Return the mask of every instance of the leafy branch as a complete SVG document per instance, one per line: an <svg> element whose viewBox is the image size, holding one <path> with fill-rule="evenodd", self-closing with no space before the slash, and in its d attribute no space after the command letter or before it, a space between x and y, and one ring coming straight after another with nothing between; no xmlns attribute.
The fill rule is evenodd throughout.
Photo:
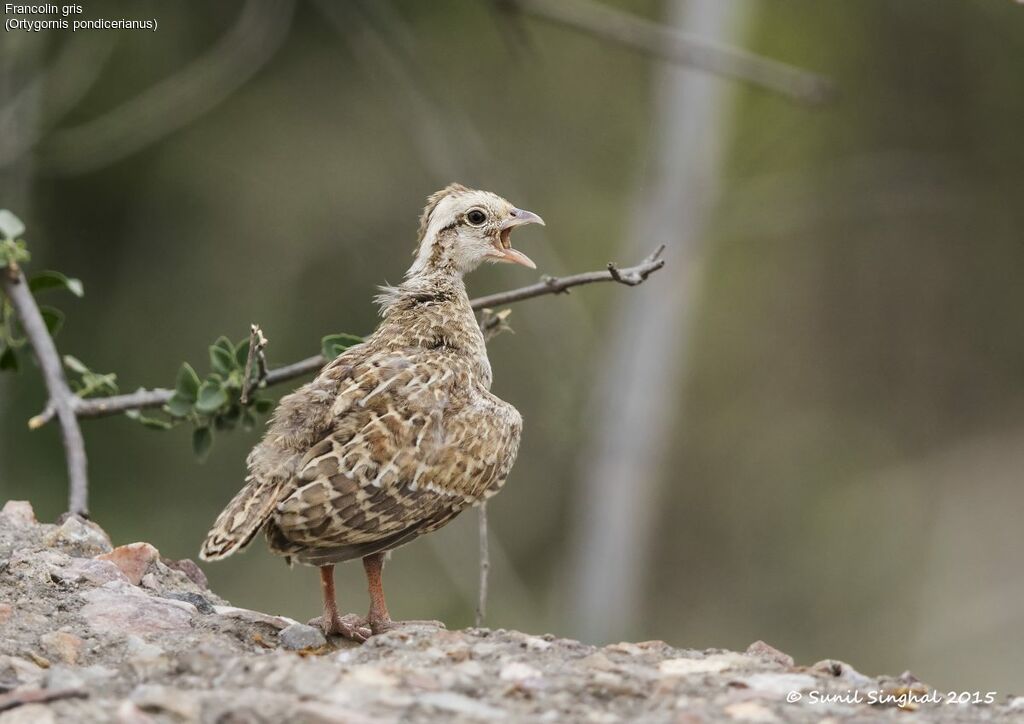
<svg viewBox="0 0 1024 724"><path fill-rule="evenodd" d="M58 418L69 476L69 513L86 517L88 492L87 465L84 443L74 408L74 401L80 399L70 388L54 343L51 331L19 266L30 259L22 237L25 230L24 224L10 212L0 211L0 260L4 265L0 272L0 285L6 297L0 312L4 347L3 358L16 360L13 350L27 343L32 349L39 364L49 396L48 406ZM16 361L7 368L16 368Z"/></svg>
<svg viewBox="0 0 1024 724"><path fill-rule="evenodd" d="M18 370L18 349L29 345L40 365L49 396L45 409L29 421L30 428L38 428L56 417L60 423L71 480L70 513L87 516L86 457L77 420L123 414L149 428L165 430L184 424L191 424L193 450L201 459L210 451L216 431L255 427L256 415L268 413L275 404L259 391L315 372L346 349L363 341L359 336L342 333L322 337L320 354L269 370L264 353L268 342L259 325L251 325L249 337L235 342L222 335L208 348L209 370L202 377L188 361L181 364L173 388L140 389L131 393L119 394L116 374L95 372L75 356L59 357L53 339L65 317L58 309L38 306L34 295L52 289L64 289L79 297L83 294L82 282L53 271L44 271L26 280L19 266L31 258L22 238L25 227L11 212L0 210L0 277L6 297L0 301L0 369ZM498 306L545 295L568 293L572 287L599 282L613 282L629 286L639 285L664 265L662 246L636 266L622 268L610 263L607 269L562 277L546 277L536 284L471 300L472 309L481 312L481 328L487 340L508 328L509 309L493 310Z"/></svg>

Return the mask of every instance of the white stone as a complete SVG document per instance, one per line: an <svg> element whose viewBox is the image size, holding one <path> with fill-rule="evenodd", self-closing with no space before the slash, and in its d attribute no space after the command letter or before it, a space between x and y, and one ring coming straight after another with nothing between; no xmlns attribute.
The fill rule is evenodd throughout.
<svg viewBox="0 0 1024 724"><path fill-rule="evenodd" d="M665 676L685 676L701 674L714 673L750 665L752 661L748 658L737 654L715 654L700 658L679 658L663 660L659 665L659 671Z"/></svg>
<svg viewBox="0 0 1024 724"><path fill-rule="evenodd" d="M523 681L542 677L541 671L527 664L520 662L513 662L504 666L500 671L499 678L504 681Z"/></svg>

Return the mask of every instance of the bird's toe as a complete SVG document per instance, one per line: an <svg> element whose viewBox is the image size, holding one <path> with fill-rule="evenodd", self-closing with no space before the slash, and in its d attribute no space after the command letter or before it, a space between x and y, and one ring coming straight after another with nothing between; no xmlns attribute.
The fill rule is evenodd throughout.
<svg viewBox="0 0 1024 724"><path fill-rule="evenodd" d="M322 616L309 620L308 625L320 628L326 636L339 636L360 643L365 642L373 633L363 618L355 614L347 614L332 620L326 620Z"/></svg>

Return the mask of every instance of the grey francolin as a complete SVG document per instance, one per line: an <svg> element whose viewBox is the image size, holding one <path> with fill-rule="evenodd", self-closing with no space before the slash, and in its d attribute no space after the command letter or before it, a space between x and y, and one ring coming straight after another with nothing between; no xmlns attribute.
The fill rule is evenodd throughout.
<svg viewBox="0 0 1024 724"><path fill-rule="evenodd" d="M535 269L530 258L510 246L509 235L516 226L543 222L536 214L518 209L495 194L454 184L430 196L421 218L415 260L400 286L384 288L380 297L382 321L373 334L326 365L315 379L281 400L262 440L249 455L247 482L217 518L202 547L201 559L221 559L243 548L262 529L272 551L294 561L320 567L324 615L318 620L325 632L359 640L394 627L382 592L381 573L386 552L447 524L464 509L482 501L501 490L517 454L523 420L515 407L490 393L492 374L483 338L468 299L462 277L485 261L517 263ZM363 561L370 591L370 609L365 621L339 616L334 593L334 564L357 558Z"/></svg>

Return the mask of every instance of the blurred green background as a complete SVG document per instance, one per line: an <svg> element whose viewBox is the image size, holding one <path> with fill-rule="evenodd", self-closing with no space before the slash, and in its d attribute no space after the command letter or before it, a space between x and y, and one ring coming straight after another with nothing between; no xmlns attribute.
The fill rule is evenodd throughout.
<svg viewBox="0 0 1024 724"><path fill-rule="evenodd" d="M602 0L619 9L826 74L841 92L820 108L677 66L541 20L497 14L484 0L379 3L84 3L85 17L158 17L159 31L15 32L0 35L0 203L26 220L34 269L56 268L84 280L86 297L53 299L69 316L58 345L99 371L116 371L122 390L171 385L182 359L206 370L206 346L222 333L239 340L255 320L267 331L271 366L314 354L322 334L373 330L375 285L399 280L409 261L423 198L453 179L494 191L544 216L548 227L516 237L544 274L564 274L637 261L665 239L667 268L636 289L605 284L515 305L510 333L489 344L497 394L517 405L527 422L520 456L507 489L490 505L494 560L488 625L604 640L661 638L677 646L739 648L761 638L807 663L837 657L866 672L912 672L940 688L1020 691L1024 601L1021 471L1024 467L1024 133L1024 9L1009 1L850 0ZM192 458L187 429L155 433L121 417L83 423L89 454L93 516L118 543L148 539L169 557L194 557L211 521L240 485L257 432L221 434L204 465ZM469 512L444 531L396 552L385 576L393 615L470 625L476 594L476 515ZM45 401L39 376L30 366L0 379L0 499L30 499L42 519L55 519L65 503L65 468L56 428L30 432L24 423ZM319 611L315 572L288 568L258 543L243 555L205 567L213 588L236 604L306 619ZM531 283L537 274L503 265L473 275L469 291L482 294ZM359 565L338 574L342 607L362 611L366 603Z"/></svg>

